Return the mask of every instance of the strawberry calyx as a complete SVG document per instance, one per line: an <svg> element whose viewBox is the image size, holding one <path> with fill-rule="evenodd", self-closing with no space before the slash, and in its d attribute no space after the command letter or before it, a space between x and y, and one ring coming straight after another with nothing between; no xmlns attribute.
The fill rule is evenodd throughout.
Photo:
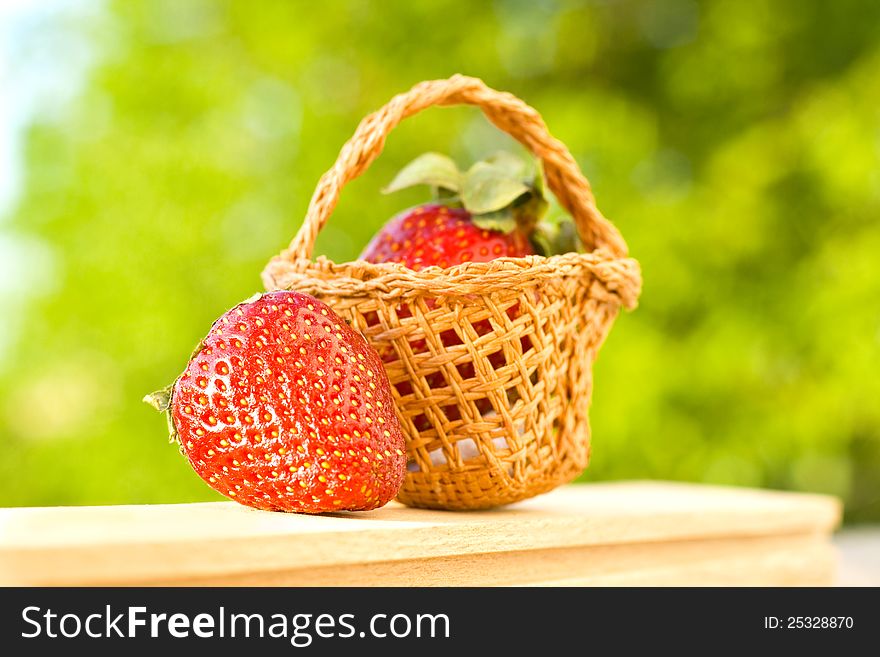
<svg viewBox="0 0 880 657"><path fill-rule="evenodd" d="M144 396L143 401L151 406L157 411L165 415L167 422L169 434L169 443L180 443L178 432L174 423L171 410L174 383L166 387Z"/></svg>
<svg viewBox="0 0 880 657"><path fill-rule="evenodd" d="M530 240L536 251L541 254L547 256L557 254L583 251L582 246L574 224L570 219L559 221L541 221L530 236Z"/></svg>
<svg viewBox="0 0 880 657"><path fill-rule="evenodd" d="M530 164L511 153L500 151L486 159L475 163L466 171L461 171L455 162L447 156L433 152L424 153L404 167L382 192L390 193L418 185L431 186L435 202L467 211L473 223L481 229L499 231L507 234L517 230L528 238L538 253L547 256L568 251L576 251L579 247L575 230L570 221L554 222L543 220L550 205L545 198L543 173L539 163Z"/></svg>

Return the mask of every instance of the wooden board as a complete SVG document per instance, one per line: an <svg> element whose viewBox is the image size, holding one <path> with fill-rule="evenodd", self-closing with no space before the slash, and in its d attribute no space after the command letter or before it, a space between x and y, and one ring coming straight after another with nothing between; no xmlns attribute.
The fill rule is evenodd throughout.
<svg viewBox="0 0 880 657"><path fill-rule="evenodd" d="M840 502L824 496L681 484L634 482L626 483L572 485L510 507L471 513L416 510L393 504L375 512L306 516L255 511L231 502L171 505L0 509L0 585L196 584L203 585L493 585L680 584L823 584L832 582L835 561L828 536L840 521Z"/></svg>

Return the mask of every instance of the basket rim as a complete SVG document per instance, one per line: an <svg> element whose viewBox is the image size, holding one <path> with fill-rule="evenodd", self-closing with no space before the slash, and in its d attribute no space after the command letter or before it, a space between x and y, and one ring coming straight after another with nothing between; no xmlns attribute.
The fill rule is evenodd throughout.
<svg viewBox="0 0 880 657"><path fill-rule="evenodd" d="M376 296L396 299L423 296L459 296L488 294L505 290L533 287L543 282L571 278L581 278L590 283L597 282L603 287L610 301L616 298L621 305L630 310L636 307L642 283L639 261L631 257L618 257L603 248L587 253L573 252L549 256L502 257L486 262L467 262L444 269L434 266L413 270L400 263L371 263L361 260L337 263L322 255L312 259L294 257L288 250L272 258L263 270L262 277L266 289L310 288L325 296Z"/></svg>

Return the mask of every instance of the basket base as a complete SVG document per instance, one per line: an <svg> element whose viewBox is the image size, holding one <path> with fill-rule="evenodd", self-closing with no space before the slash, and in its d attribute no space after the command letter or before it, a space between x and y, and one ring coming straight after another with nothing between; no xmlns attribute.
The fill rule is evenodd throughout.
<svg viewBox="0 0 880 657"><path fill-rule="evenodd" d="M530 475L521 483L512 480L508 473L482 469L476 472L444 473L409 473L403 487L396 498L398 502L414 508L460 511L489 509L525 500L550 491L577 478L588 466L590 450L588 446L583 463L572 460L563 467L559 467L550 475Z"/></svg>

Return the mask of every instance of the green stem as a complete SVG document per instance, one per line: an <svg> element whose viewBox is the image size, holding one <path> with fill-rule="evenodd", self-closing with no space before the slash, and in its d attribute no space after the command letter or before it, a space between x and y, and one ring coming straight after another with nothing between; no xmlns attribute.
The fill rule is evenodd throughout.
<svg viewBox="0 0 880 657"><path fill-rule="evenodd" d="M165 415L168 427L170 443L179 443L179 435L174 424L171 409L174 383L162 389L149 394L144 397L143 401Z"/></svg>

